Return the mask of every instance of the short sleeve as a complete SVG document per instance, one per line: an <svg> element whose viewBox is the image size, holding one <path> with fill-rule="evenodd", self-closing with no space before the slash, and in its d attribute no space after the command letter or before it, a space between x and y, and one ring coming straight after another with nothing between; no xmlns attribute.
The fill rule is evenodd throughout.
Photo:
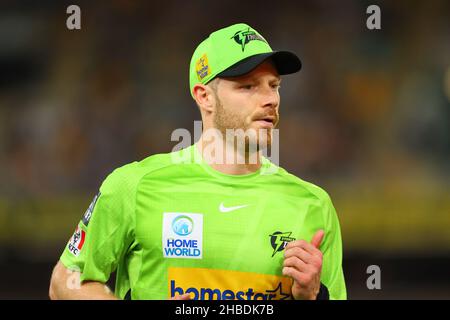
<svg viewBox="0 0 450 320"><path fill-rule="evenodd" d="M115 271L119 263L124 257L133 240L134 234L134 216L135 194L132 186L123 170L119 168L109 175L102 184L98 195L94 199L79 223L72 237L66 246L60 258L61 262L69 269L81 272L81 281L97 281L103 283L107 282L111 273Z"/></svg>
<svg viewBox="0 0 450 320"><path fill-rule="evenodd" d="M343 253L340 226L337 214L330 198L327 196L324 207L325 219L325 237L323 243L320 248L323 254L323 260L321 282L328 288L330 299L335 300L345 300L347 297L346 288L342 265L342 261Z"/></svg>

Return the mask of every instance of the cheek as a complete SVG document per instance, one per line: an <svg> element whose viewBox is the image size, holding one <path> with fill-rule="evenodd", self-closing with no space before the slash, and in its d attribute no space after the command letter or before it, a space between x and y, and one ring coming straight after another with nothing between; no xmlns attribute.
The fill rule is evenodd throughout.
<svg viewBox="0 0 450 320"><path fill-rule="evenodd" d="M251 113L252 113L248 99L245 98L238 95L231 95L222 101L222 105L226 114L231 116L234 118L245 119L247 122L247 118L251 120Z"/></svg>

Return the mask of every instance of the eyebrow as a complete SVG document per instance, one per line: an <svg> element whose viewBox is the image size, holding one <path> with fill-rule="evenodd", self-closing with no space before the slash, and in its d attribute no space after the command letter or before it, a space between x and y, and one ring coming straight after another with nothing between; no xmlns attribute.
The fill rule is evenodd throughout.
<svg viewBox="0 0 450 320"><path fill-rule="evenodd" d="M232 79L235 80L236 82L247 81L260 81L260 77L258 76L242 76L244 77L239 77L236 79ZM274 78L269 80L269 82L273 82L275 81L281 83L282 78L278 75L274 75Z"/></svg>

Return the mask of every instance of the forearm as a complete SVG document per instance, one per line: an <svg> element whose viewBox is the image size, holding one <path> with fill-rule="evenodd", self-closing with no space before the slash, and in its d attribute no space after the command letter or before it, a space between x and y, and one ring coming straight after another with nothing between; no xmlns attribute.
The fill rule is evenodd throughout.
<svg viewBox="0 0 450 320"><path fill-rule="evenodd" d="M117 298L112 293L107 286L101 283L97 282L88 282L82 284L77 288L68 288L63 285L59 285L53 286L50 292L50 298L53 300L116 300Z"/></svg>
<svg viewBox="0 0 450 320"><path fill-rule="evenodd" d="M80 283L80 273L66 269L59 261L53 272L49 292L50 299L55 300L116 300L117 298L105 284L93 281Z"/></svg>

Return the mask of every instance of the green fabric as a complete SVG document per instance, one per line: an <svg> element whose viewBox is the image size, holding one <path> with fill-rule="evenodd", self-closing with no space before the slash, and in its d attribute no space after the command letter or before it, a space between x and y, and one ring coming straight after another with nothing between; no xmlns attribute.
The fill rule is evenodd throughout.
<svg viewBox="0 0 450 320"><path fill-rule="evenodd" d="M105 283L113 271L117 270L115 294L123 299L129 290L133 299L165 299L181 291L197 294L196 298L267 298L271 292L285 293L290 290L282 280L283 248L279 244L290 239L303 239L310 241L317 229L323 229L326 234L321 246L323 254L323 266L321 280L329 289L331 299L346 299L346 291L342 267L342 246L338 218L328 194L319 187L295 177L265 158L259 171L246 175L227 175L214 170L204 163L193 161L201 158L195 144L187 148L173 153L153 155L139 162L134 162L117 169L108 176L100 188L100 195L91 206L92 214L87 226L84 218L77 227L85 232L85 240L76 256L68 245L80 245L79 241L70 240L60 259L67 268L81 271L81 281L90 280ZM200 233L203 239L196 238L201 246L184 249L192 256L164 257L167 241L187 241ZM240 293L234 279L249 279ZM186 224L177 225L187 215ZM258 286L260 294L252 287L253 283ZM175 230L182 235L171 235Z"/></svg>
<svg viewBox="0 0 450 320"><path fill-rule="evenodd" d="M254 29L243 23L239 23L216 31L210 34L209 37L199 44L192 57L190 64L190 86L191 96L194 85L199 83L206 84L218 74L242 60L253 55L272 52L271 48L265 39Z"/></svg>

